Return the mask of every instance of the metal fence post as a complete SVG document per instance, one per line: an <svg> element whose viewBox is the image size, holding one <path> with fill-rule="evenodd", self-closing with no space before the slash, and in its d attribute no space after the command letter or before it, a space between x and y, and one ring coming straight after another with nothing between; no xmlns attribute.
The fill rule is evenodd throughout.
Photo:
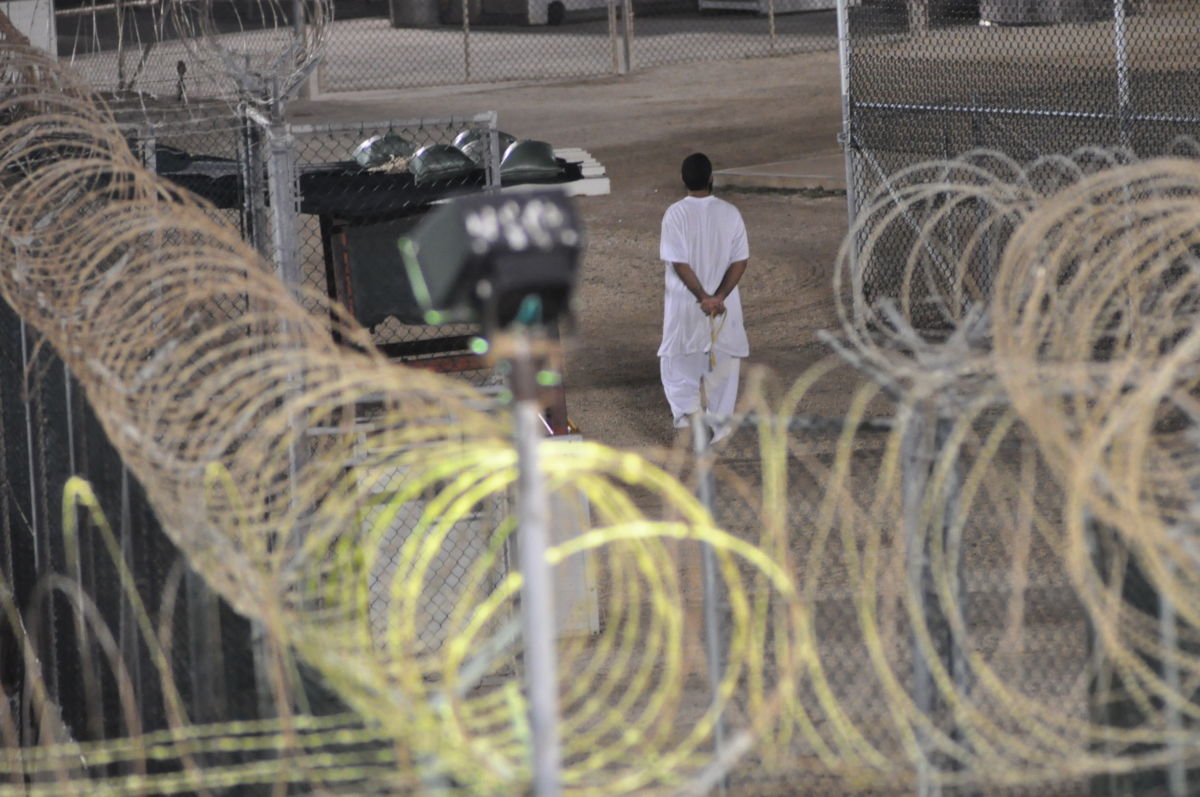
<svg viewBox="0 0 1200 797"><path fill-rule="evenodd" d="M264 176L264 166L261 149L261 132L248 107L243 107L239 116L241 131L241 155L239 167L244 189L242 214L243 238L264 257L271 257L271 252L265 235L268 227L266 207L266 188L263 184Z"/></svg>
<svg viewBox="0 0 1200 797"><path fill-rule="evenodd" d="M908 588L918 604L918 614L933 642L934 650L930 652L949 673L959 696L964 697L970 692L971 682L966 656L947 616L953 610L965 615L965 609L943 606L934 581L931 534L940 534L942 551L947 558L943 565L950 567L954 598L960 605L966 602L961 556L953 556L958 549L952 542L961 531L951 526L959 499L960 480L957 461L944 484L938 485L933 478L940 453L947 444L953 424L951 412L928 401L916 405L901 443L903 520L906 545L905 553ZM932 721L942 704L937 694L929 660L914 631L912 645L914 704ZM916 733L921 752L921 761L918 765L917 794L923 797L935 797L943 792L935 777L937 765L932 761L928 736L918 728ZM926 524L922 525L922 514L928 501L938 502ZM957 738L961 735L951 728L950 737Z"/></svg>
<svg viewBox="0 0 1200 797"><path fill-rule="evenodd" d="M769 49L770 53L774 54L776 49L776 43L777 35L776 30L775 7L775 0L768 0L768 14L769 36Z"/></svg>
<svg viewBox="0 0 1200 797"><path fill-rule="evenodd" d="M296 246L298 231L298 195L295 142L286 125L275 123L266 129L268 140L267 187L271 205L272 245L272 258L277 274L293 293L300 287L302 278Z"/></svg>
<svg viewBox="0 0 1200 797"><path fill-rule="evenodd" d="M622 0L623 44L624 51L625 73L632 72L634 68L633 55L634 24L633 21L633 5L632 0Z"/></svg>
<svg viewBox="0 0 1200 797"><path fill-rule="evenodd" d="M1119 133L1121 146L1127 149L1131 146L1130 129L1130 110L1131 104L1128 57L1127 48L1127 30L1125 8L1125 0L1113 0L1114 42L1114 51L1116 71Z"/></svg>
<svg viewBox="0 0 1200 797"><path fill-rule="evenodd" d="M256 140L261 148L265 137L266 194L270 205L269 220L272 238L269 248L269 255L277 276L294 297L298 297L303 278L297 248L299 229L299 194L296 144L289 125L281 120L281 107L276 103L268 117L253 109L247 109L248 123L257 128ZM261 620L252 624L251 635L259 713L262 718L288 713L289 707L278 703L272 670L276 665L275 658L282 655L275 647ZM291 489L289 496L294 506L302 500L293 492L306 456L300 442L302 436L297 429L289 448L288 478ZM301 389L301 374L297 372L289 376L293 392ZM293 427L301 423L298 418L292 418Z"/></svg>
<svg viewBox="0 0 1200 797"><path fill-rule="evenodd" d="M949 617L951 610L959 615L965 628L969 596L967 592L961 543L963 529L958 521L962 484L959 455L955 451L954 459L938 494L938 512L935 525L930 525L941 537L942 548L951 581L953 605L943 607L936 597L938 609L935 619L944 648L940 651L959 699L954 705L955 715L959 714L963 699L969 697L972 687L972 676L963 644L964 638L956 633ZM956 414L946 407L938 407L935 422L934 461L948 443L954 426ZM964 741L957 725L959 717L955 716L950 736L961 743ZM961 762L951 761L948 766L953 769L961 769Z"/></svg>
<svg viewBox="0 0 1200 797"><path fill-rule="evenodd" d="M1182 682L1178 658L1179 648L1175 607L1168 592L1159 590L1159 610L1160 636L1163 649L1163 678L1170 692L1177 697L1182 697ZM1186 764L1186 751L1181 737L1183 725L1178 703L1173 702L1165 707L1167 731L1171 734L1167 746L1171 753L1167 763L1167 794L1171 797L1185 797L1188 793L1188 780Z"/></svg>
<svg viewBox="0 0 1200 797"><path fill-rule="evenodd" d="M496 191L502 187L502 181L500 169L503 154L500 150L500 141L498 125L495 113L491 111L491 117L488 122L487 135L486 170L486 179L489 190Z"/></svg>
<svg viewBox="0 0 1200 797"><path fill-rule="evenodd" d="M542 427L538 414L536 369L529 332L519 331L513 335L514 353L511 363L511 387L514 397L514 422L518 464L518 558L522 579L520 600L533 752L533 794L537 797L557 797L561 792L560 772L561 756L558 723L558 685L555 640L556 629L552 570L546 560L549 538L549 503L539 458Z"/></svg>
<svg viewBox="0 0 1200 797"><path fill-rule="evenodd" d="M719 686L724 673L720 657L721 628L718 610L721 595L714 550L708 542L700 541L703 579L703 611L706 660L710 684L711 704L715 708L720 700ZM708 433L701 413L694 413L691 420L691 428L697 472L697 498L715 521L714 484L708 452ZM722 761L725 748L725 731L723 712L717 716L714 726L714 759ZM718 794L725 795L727 788L727 779L722 777L718 786Z"/></svg>
<svg viewBox="0 0 1200 797"><path fill-rule="evenodd" d="M850 229L853 230L858 208L855 186L856 169L853 161L855 149L852 124L851 83L851 46L849 24L848 0L837 0L836 13L842 120L842 129L838 137L844 152L847 206ZM857 240L851 243L851 258L853 263L856 254Z"/></svg>
<svg viewBox="0 0 1200 797"><path fill-rule="evenodd" d="M122 588L119 592L118 644L121 657L129 667L136 704L144 709L145 690L143 684L142 659L135 608L129 595ZM135 553L135 542L133 538L133 509L129 468L122 462L120 477L120 510L118 532L122 559L131 572L136 572L133 558Z"/></svg>
<svg viewBox="0 0 1200 797"><path fill-rule="evenodd" d="M29 355L30 345L26 321L22 317L19 321L22 376L24 380L23 401L27 451L27 459L30 499L30 513L29 526L35 537L33 550L33 565L35 572L40 572L41 568L39 547L37 538L40 522L37 510L38 506L36 468L33 410L28 382L30 371Z"/></svg>
<svg viewBox="0 0 1200 797"><path fill-rule="evenodd" d="M924 576L926 567L924 538L921 533L921 509L928 482L928 472L932 456L927 427L928 420L923 416L921 407L914 407L912 417L906 427L901 443L901 481L907 586L917 603L919 617L928 617L928 608L925 602ZM914 630L912 637L913 696L917 710L928 717L932 713L934 685L924 651ZM938 793L932 775L927 734L918 728L916 732L921 758L917 765L916 796L921 797L932 797Z"/></svg>
<svg viewBox="0 0 1200 797"><path fill-rule="evenodd" d="M618 42L617 5L616 7L617 0L608 0L607 6L608 28L612 57L612 68L613 74L620 75L625 73L624 66Z"/></svg>
<svg viewBox="0 0 1200 797"><path fill-rule="evenodd" d="M470 32L470 24L469 19L470 13L469 4L469 0L462 0L462 9L464 69L464 82L469 83L471 79Z"/></svg>

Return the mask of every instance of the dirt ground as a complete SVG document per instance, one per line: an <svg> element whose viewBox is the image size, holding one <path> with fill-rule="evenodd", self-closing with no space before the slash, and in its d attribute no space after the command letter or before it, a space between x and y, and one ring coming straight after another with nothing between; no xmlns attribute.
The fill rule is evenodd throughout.
<svg viewBox="0 0 1200 797"><path fill-rule="evenodd" d="M660 217L668 204L684 194L678 170L682 158L694 151L706 151L718 169L764 163L835 150L841 116L836 52L752 60L701 62L642 70L628 76L549 84L520 84L329 95L293 104L291 118L304 122L429 117L497 110L502 130L588 151L607 169L612 193L578 200L589 238L578 291L576 327L567 342L568 413L586 437L626 449L668 445L675 435L659 381L656 351L661 331L663 268L657 256ZM764 365L788 382L829 352L815 337L817 330L837 327L831 284L837 251L847 228L846 197L727 190L718 193L741 208L750 236L751 262L741 286L752 353L745 366ZM815 395L805 410L838 413L846 393L834 389Z"/></svg>

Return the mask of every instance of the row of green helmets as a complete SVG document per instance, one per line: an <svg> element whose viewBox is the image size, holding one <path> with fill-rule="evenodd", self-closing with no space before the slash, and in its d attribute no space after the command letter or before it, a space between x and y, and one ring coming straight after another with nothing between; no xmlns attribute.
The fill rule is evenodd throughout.
<svg viewBox="0 0 1200 797"><path fill-rule="evenodd" d="M353 154L354 161L364 168L375 169L386 167L406 168L417 182L451 179L464 176L485 166L490 130L482 128L470 128L458 133L452 144L431 144L419 148L411 141L393 132L372 136L359 144ZM529 139L520 140L505 132L497 131L501 153L500 174L502 182L529 182L553 179L560 174L561 168L550 143Z"/></svg>

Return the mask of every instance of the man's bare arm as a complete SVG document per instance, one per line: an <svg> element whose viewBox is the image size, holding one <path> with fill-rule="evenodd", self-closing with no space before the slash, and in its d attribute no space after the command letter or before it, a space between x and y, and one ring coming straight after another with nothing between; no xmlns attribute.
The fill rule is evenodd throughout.
<svg viewBox="0 0 1200 797"><path fill-rule="evenodd" d="M695 273L687 263L671 262L672 267L685 286L695 297L706 315L714 315L724 311L715 309L720 302L713 302L713 297L706 293Z"/></svg>
<svg viewBox="0 0 1200 797"><path fill-rule="evenodd" d="M733 291L744 274L748 264L748 259L743 259L730 264L726 271L720 284L713 296L724 302Z"/></svg>
<svg viewBox="0 0 1200 797"><path fill-rule="evenodd" d="M676 274L684 284L687 289L694 295L698 302L708 297L695 273L691 268L689 264L680 262L672 262L671 264Z"/></svg>

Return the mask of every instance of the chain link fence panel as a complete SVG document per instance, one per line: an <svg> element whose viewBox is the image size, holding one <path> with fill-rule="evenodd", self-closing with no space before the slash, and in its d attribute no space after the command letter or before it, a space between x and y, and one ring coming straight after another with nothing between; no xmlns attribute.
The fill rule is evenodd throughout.
<svg viewBox="0 0 1200 797"><path fill-rule="evenodd" d="M1103 699L1088 690L1096 675L1092 630L1060 556L1056 536L1013 516L1015 495L1001 489L962 493L974 469L983 466L1009 474L1032 511L1051 511L1063 498L1027 429L1013 428L994 450L986 439L993 429L986 419L957 446L950 478L933 488L935 454L901 450L899 460L889 460L897 416L883 410L852 427L842 418L794 417L790 419L735 418L735 432L714 445L702 444L692 479L709 481L698 493L720 527L748 541L759 540L765 525L786 516L786 547L771 554L793 572L809 617L810 671L795 687L807 716L792 717L766 733L776 747L771 755L750 754L729 772L722 785L729 795L841 794L854 780L853 766L843 770L821 764L831 724L853 731L863 746L884 758L913 755L915 780L892 790L874 788L870 794L1120 794L1069 773L1042 773L1037 785L1007 786L987 762L987 755L957 730L962 704L944 699L951 683L957 701L968 700L973 716L988 715L998 733L1022 734L1021 721L1009 715L1012 706L991 689L999 680L1013 702L1032 701L1080 723L1102 710ZM697 605L690 612L695 643L715 637L717 677L740 663L725 658L735 621L723 588L709 582L699 592L715 609L706 619ZM942 512L942 537L912 534L913 512ZM893 714L899 698L928 720L928 731L912 733ZM775 648L769 641L783 614L774 597L759 622L768 656ZM725 717L735 727L762 708L735 702L726 706ZM685 570L699 570L700 544L683 557ZM694 652L696 678L711 683L711 671ZM952 421L932 421L947 435ZM768 681L777 670L768 663L762 670ZM849 433L855 438L850 448L838 443ZM750 593L761 594L767 585L756 582ZM928 496L938 496L939 509L928 506ZM763 453L766 441L781 457Z"/></svg>
<svg viewBox="0 0 1200 797"><path fill-rule="evenodd" d="M486 600L510 569L510 542L494 532L505 527L510 508L507 497L497 497L480 503L437 534L441 543L423 571L414 572L402 549L428 533L429 520L426 516L431 501L436 499L438 490L432 490L422 497L399 504L396 498L406 487L404 468L396 468L386 477L363 485L361 522L365 536L378 540L375 550L375 562L370 575L368 615L372 632L378 640L386 640L391 624L401 621L395 596L399 584L420 583L421 598L414 621L416 626L417 655L433 654L440 650L450 633L452 615L464 605L476 605ZM475 574L480 568L487 572L484 578Z"/></svg>
<svg viewBox="0 0 1200 797"><path fill-rule="evenodd" d="M700 0L698 10L654 13L653 8L636 15L631 34L632 65L634 69L700 60L752 58L832 50L836 48L836 17L831 4L787 2L783 0L762 0L758 2L743 2L724 0Z"/></svg>
<svg viewBox="0 0 1200 797"><path fill-rule="evenodd" d="M397 244L435 204L455 196L476 193L498 183L501 139L492 113L442 119L297 126L275 123L250 111L238 115L214 106L208 116L186 111L157 113L158 121L144 122L145 108L130 108L126 136L146 164L167 180L208 200L213 217L240 230L243 238L267 258L310 310L321 311L326 300L338 302L370 328L373 342L391 356L466 376L484 384L495 379L470 350L470 340L480 332L474 324L431 324L418 317L411 291L400 290L383 303L377 292L381 279L394 289L403 269Z"/></svg>
<svg viewBox="0 0 1200 797"><path fill-rule="evenodd" d="M155 649L161 650L182 710L196 721L258 718L256 661L249 624L212 593L165 536L139 484L123 465L80 388L56 354L7 304L0 303L0 473L0 601L10 613L0 625L0 681L18 737L25 745L56 738L61 743L96 741L137 731L149 732L167 728L172 710ZM63 498L72 477L86 477L93 495L111 517L111 548L85 503ZM158 630L153 642L145 636L146 619Z"/></svg>
<svg viewBox="0 0 1200 797"><path fill-rule="evenodd" d="M370 329L373 342L390 356L487 382L491 372L478 369L479 359L470 353L470 339L480 332L473 324L428 324L418 317L415 300L402 277L403 268L398 243L438 201L477 192L498 183L499 143L494 113L472 117L334 125L291 126L274 130L270 136L290 135L297 177L297 212L293 221L299 285L311 297L325 295L343 304ZM393 288L387 306L380 304L382 284ZM301 300L313 307L313 298Z"/></svg>
<svg viewBox="0 0 1200 797"><path fill-rule="evenodd" d="M217 0L213 2L168 2L156 0L104 2L67 0L55 9L55 41L47 45L62 61L71 65L97 90L125 100L133 98L151 106L169 103L184 105L196 100L279 102L299 90L323 53L331 14L330 0Z"/></svg>
<svg viewBox="0 0 1200 797"><path fill-rule="evenodd" d="M617 73L618 43L613 19L592 20L552 27L489 22L489 18L469 16L465 24L460 9L457 24L450 22L428 27L395 26L387 18L371 17L335 21L326 56L316 75L320 91L354 91L454 84L585 77Z"/></svg>
<svg viewBox="0 0 1200 797"><path fill-rule="evenodd" d="M1194 45L1200 33L1200 14L1192 4L1160 0L1084 0L1031 4L1020 0L982 0L978 4L945 0L877 1L846 9L847 45L843 53L849 192L852 216L861 211L866 198L887 187L892 177L907 167L932 158L950 158L972 149L996 150L1023 165L1084 149L1102 149L1124 151L1141 158L1172 154L1192 157L1198 152L1192 139L1200 122L1200 56ZM876 298L895 298L901 290L902 264L891 268L882 259L863 276L869 293ZM994 264L980 264L975 282L989 285ZM916 320L926 325L938 322L933 316ZM900 241L895 251L908 251Z"/></svg>
<svg viewBox="0 0 1200 797"><path fill-rule="evenodd" d="M567 78L619 74L640 68L700 60L749 58L836 49L836 26L832 3L802 0L699 0L695 2L633 2L629 0L504 3L471 0L465 16L457 3L440 3L423 15L392 12L390 20L366 15L334 23L329 49L316 78L319 91L346 91L417 86Z"/></svg>
<svg viewBox="0 0 1200 797"><path fill-rule="evenodd" d="M232 97L234 93L232 84L219 73L196 63L169 21L165 5L157 3L89 3L68 6L59 4L55 12L58 58L78 71L98 91L119 95L142 94L164 101L186 102L190 98Z"/></svg>
<svg viewBox="0 0 1200 797"><path fill-rule="evenodd" d="M837 46L833 0L689 0L680 3L651 0L447 0L359 0L333 4L333 20L320 19L321 62L309 77L310 89L321 93L476 83L562 79L624 74L634 69L699 60L747 58L830 50ZM284 9L265 2L242 7L232 2L205 7L206 30L202 38L191 17L159 2L79 5L57 9L58 54L100 90L121 97L135 96L144 104L185 104L215 97L234 103L252 82L271 79L250 63L240 71L235 63L238 52L258 58L286 50L289 41L302 35Z"/></svg>

